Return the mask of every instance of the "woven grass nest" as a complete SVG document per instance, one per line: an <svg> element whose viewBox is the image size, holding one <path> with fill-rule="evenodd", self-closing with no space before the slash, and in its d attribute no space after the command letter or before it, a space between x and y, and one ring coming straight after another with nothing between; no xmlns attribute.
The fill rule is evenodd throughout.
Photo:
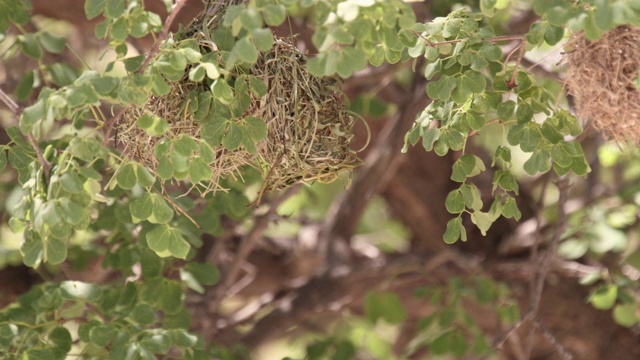
<svg viewBox="0 0 640 360"><path fill-rule="evenodd" d="M306 71L306 57L294 46L290 38L276 38L273 48L265 53L261 53L257 63L248 72L267 84L268 92L261 99L250 93L251 103L244 115L261 119L267 124L267 137L256 144L257 152L251 154L242 147L232 151L225 149L222 145L214 146L215 160L208 164L212 171L212 178L193 185L202 195L224 189L220 182L226 178L241 179L240 167L250 166L262 173L263 185L257 199L258 203L263 193L285 188L300 182L305 183L317 182L327 183L336 180L342 170L350 170L361 163L355 152L349 148L352 137L353 119L346 110L344 96L340 89L341 82L338 78L313 76ZM119 141L125 145L124 155L138 161L155 171L159 165L153 150L155 145L164 138L173 138L185 134L199 140L201 127L185 106L190 94L211 91L209 87L201 83L190 82L186 73L181 81L170 83L172 90L165 96L151 98L144 106L126 111ZM135 124L141 115L150 112L165 119L171 127L162 137L150 136ZM217 24L208 20L195 22L196 24ZM182 34L193 34L198 32L187 28ZM232 69L230 76L235 77L241 74L234 74Z"/></svg>
<svg viewBox="0 0 640 360"><path fill-rule="evenodd" d="M611 30L603 35L601 39L591 42L586 39L583 34L576 35L566 44L567 52L568 75L566 81L569 93L575 97L577 112L579 116L586 120L592 120L595 127L608 137L617 141L629 141L640 142L640 90L637 85L640 71L640 27L633 27L624 25Z"/></svg>

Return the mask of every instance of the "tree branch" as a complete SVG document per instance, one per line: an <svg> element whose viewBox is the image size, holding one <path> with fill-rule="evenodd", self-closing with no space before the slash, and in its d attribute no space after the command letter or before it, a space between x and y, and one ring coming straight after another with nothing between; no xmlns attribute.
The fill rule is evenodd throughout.
<svg viewBox="0 0 640 360"><path fill-rule="evenodd" d="M229 295L229 289L234 285L247 258L251 253L260 237L269 224L273 221L273 218L276 214L277 208L287 199L298 191L299 186L295 186L288 189L281 195L273 199L269 203L269 208L266 213L256 216L253 227L243 239L235 256L235 259L223 281L219 286L211 302L210 309L217 309L220 302Z"/></svg>
<svg viewBox="0 0 640 360"><path fill-rule="evenodd" d="M551 261L556 252L557 247L561 237L564 233L567 225L567 216L565 207L568 197L569 180L565 176L558 180L559 199L558 200L558 212L556 228L549 246L538 266L539 270L534 278L534 285L531 297L529 309L525 315L505 332L496 338L493 343L493 348L499 348L510 335L521 327L525 323L536 318L538 312L545 281L551 267Z"/></svg>
<svg viewBox="0 0 640 360"><path fill-rule="evenodd" d="M395 117L390 119L378 137L378 141L365 160L363 165L356 173L355 179L350 188L333 203L318 236L318 246L324 265L320 272L323 272L348 259L340 259L339 246L347 247L358 220L372 196L381 190L395 174L399 165L398 161L404 141L404 136L423 104L420 100L424 98L424 76L418 71L415 75L408 95L399 106L400 111ZM416 67L421 67L422 59L420 59Z"/></svg>

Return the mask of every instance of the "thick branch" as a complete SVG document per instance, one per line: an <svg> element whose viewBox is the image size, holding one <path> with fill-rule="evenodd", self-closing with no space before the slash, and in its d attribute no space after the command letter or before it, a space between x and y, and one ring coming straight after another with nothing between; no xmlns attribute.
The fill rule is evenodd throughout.
<svg viewBox="0 0 640 360"><path fill-rule="evenodd" d="M338 259L337 246L346 246L353 234L356 225L370 199L386 185L394 176L398 167L405 135L417 114L424 105L420 100L424 95L424 77L417 71L411 87L403 103L399 105L400 112L388 122L380 134L377 143L366 158L363 165L356 173L356 177L351 186L345 193L334 202L318 237L319 248L326 267L323 271L347 259ZM421 67L421 60L417 67Z"/></svg>

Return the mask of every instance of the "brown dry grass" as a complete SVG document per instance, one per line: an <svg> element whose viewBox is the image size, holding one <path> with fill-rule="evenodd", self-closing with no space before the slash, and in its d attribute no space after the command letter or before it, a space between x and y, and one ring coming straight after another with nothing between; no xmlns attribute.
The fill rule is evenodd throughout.
<svg viewBox="0 0 640 360"><path fill-rule="evenodd" d="M353 118L347 113L343 94L340 89L341 83L338 78L313 76L306 71L306 57L292 44L291 39L277 38L271 51L261 54L258 61L248 72L267 84L268 92L261 99L250 93L251 103L243 117L252 116L264 120L268 129L266 138L257 143L257 153L251 154L241 147L232 152L219 145L212 147L217 157L210 165L214 176L208 181L193 186L203 194L221 189L220 180L231 176L238 180L241 166L249 165L262 173L263 183L257 202L265 191L282 189L297 183L333 182L341 171L351 169L361 163L354 152L349 147L352 137ZM172 89L166 96L153 97L144 106L127 110L120 131L120 142L124 144L124 154L129 158L137 160L152 170L156 170L158 162L152 149L163 138L174 138L182 133L200 141L200 125L185 105L191 95L211 90L206 86L190 82L185 74L182 80L170 84ZM161 137L150 136L136 125L138 117L148 112L164 118L170 125L170 130ZM196 21L190 26L218 26L218 21L206 21L206 14L203 20ZM235 78L241 74L242 70L232 70L227 80ZM202 32L185 29L181 34L197 34ZM209 50L203 47L203 52Z"/></svg>
<svg viewBox="0 0 640 360"><path fill-rule="evenodd" d="M608 137L618 141L640 141L640 91L634 83L638 77L640 69L640 27L621 26L604 34L602 38L593 42L588 41L583 34L574 35L566 45L567 53L568 72L566 82L569 92L576 98L576 106L578 115L585 120L593 121L594 126Z"/></svg>

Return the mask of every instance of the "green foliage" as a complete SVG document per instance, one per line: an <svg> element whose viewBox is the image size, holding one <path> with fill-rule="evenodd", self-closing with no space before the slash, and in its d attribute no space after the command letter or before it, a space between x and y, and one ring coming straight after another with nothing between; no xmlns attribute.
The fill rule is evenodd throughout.
<svg viewBox="0 0 640 360"><path fill-rule="evenodd" d="M505 287L485 277L473 277L469 279L463 279L455 277L449 280L448 286L436 287L438 286L419 288L414 295L437 309L430 314L420 319L418 325L420 330L419 337L424 340L413 352L425 347L433 354L442 355L449 354L457 357L468 356L479 357L489 355L491 351L489 341L483 337L482 332L475 319L465 309L465 302L475 302L478 306L490 308L493 314L488 313L484 316L493 316L508 324L516 322L519 317L517 304L510 300Z"/></svg>
<svg viewBox="0 0 640 360"><path fill-rule="evenodd" d="M554 98L545 88L536 84L534 78L524 70L503 63L502 51L495 43L505 40L517 41L519 47L524 47L524 38L512 37L495 37L491 28L482 27L483 16L462 9L452 12L445 18L436 18L431 23L413 25L411 31L418 36L408 53L412 58L425 57L429 62L425 69L425 77L430 80L426 88L427 95L433 100L419 116L405 139L405 149L418 143L421 136L424 149L443 156L452 151L462 151L460 158L454 163L451 179L462 184L461 188L450 193L446 202L447 210L458 217L448 223L444 238L447 243L453 243L459 239L466 240L466 233L459 216L467 212L473 222L484 235L499 216L519 218L520 213L511 194L518 195L518 186L512 173L513 166L508 145L519 148L531 156L523 164L524 171L531 175L549 172L552 168L559 176L572 172L578 175L587 175L589 168L579 143L573 140L582 130L578 120L566 110L557 108ZM495 122L502 127L504 136L492 160L492 166L498 167L493 180L493 201L490 209L485 209L480 194L475 186L467 184L468 179L485 171L485 165L477 156L464 153L468 139ZM563 35L548 27L540 31L537 24L525 38L538 46L545 39L550 43L556 43ZM485 10L497 6L497 2L482 2Z"/></svg>
<svg viewBox="0 0 640 360"><path fill-rule="evenodd" d="M10 141L0 147L0 172L9 166L16 171L19 186L15 188L8 226L22 237L19 252L23 263L40 271L58 271L63 263L81 267L90 253L104 256L103 265L117 280L100 285L77 281L48 282L35 287L0 312L0 352L12 358L66 359L73 349L87 357L121 359L169 357L208 358L202 339L188 331L191 320L184 303L188 289L202 294L219 281L220 273L212 264L195 262L195 250L202 245L202 235L221 235L221 218L242 221L249 217L247 194L256 190L229 179L220 185L220 192L198 199L181 196L180 184L201 192L213 174L210 165L217 160L216 147L257 153L256 143L267 136L266 121L244 114L254 100L268 94L269 85L248 73L261 54L270 50L276 41L271 28L285 24L289 15L303 17L314 30L311 40L319 52L306 60L309 73L319 76L337 75L347 78L367 67L413 61L413 70L428 81L424 91L433 101L420 113L406 137L405 150L421 141L422 147L441 156L450 154L456 158L449 178L460 185L446 196L445 207L454 217L448 221L443 238L448 244L467 240L466 216L485 235L500 216L519 220L522 215L516 203L519 176L547 173L585 175L591 170L577 138L583 130L577 118L561 107L556 95L520 64L522 54L532 48L558 44L568 30L583 31L592 40L619 24L640 24L640 7L635 0L535 1L532 9L541 17L524 36L497 36L486 20L511 6L508 0L480 0L480 14L463 7L426 23L418 23L410 5L401 0L258 0L229 6L218 27L186 39L171 34L160 46L158 54L146 64L144 55L128 55L131 38L157 37L163 26L159 15L146 11L139 0L85 0L84 9L87 19L98 19L94 36L107 40L115 59L98 70L76 70L68 64L50 63L50 55L66 51L66 39L46 30L26 31L23 25L30 21L30 1L0 0L0 42L11 25L17 32L7 54L22 54L39 67L20 76L14 96L25 104L16 127L5 129ZM414 343L436 355L482 357L491 352L489 343L462 303L470 300L492 311L502 322L514 323L520 315L503 287L485 278L452 279L447 287L426 288L420 295L436 309L419 322L421 338ZM168 131L172 119L145 112L135 119L135 126L159 140L148 143L158 165L153 172L138 162L123 158L102 134L111 134L115 112L170 93L182 78L207 91L189 93L179 107L201 124L199 138ZM625 211L621 208L597 212L580 212L570 219L570 231L559 247L560 254L570 259L628 250L627 263L638 262L625 234L625 224L611 220ZM596 274L589 281L603 280L588 300L597 309L610 310L616 322L627 327L638 326L638 302L631 294L638 286L625 277ZM399 295L389 292L369 292L364 301L366 327L402 325L408 316ZM355 357L357 342L336 335L308 345L305 356L310 359ZM375 117L395 110L370 93L353 100L352 110ZM489 132L493 126L501 128L489 161L471 150L472 137ZM474 182L490 168L493 173L491 194L483 194ZM504 54L500 45L507 40L516 46L512 55ZM242 169L238 177L252 182L252 170ZM634 200L624 199L632 216L638 211Z"/></svg>

